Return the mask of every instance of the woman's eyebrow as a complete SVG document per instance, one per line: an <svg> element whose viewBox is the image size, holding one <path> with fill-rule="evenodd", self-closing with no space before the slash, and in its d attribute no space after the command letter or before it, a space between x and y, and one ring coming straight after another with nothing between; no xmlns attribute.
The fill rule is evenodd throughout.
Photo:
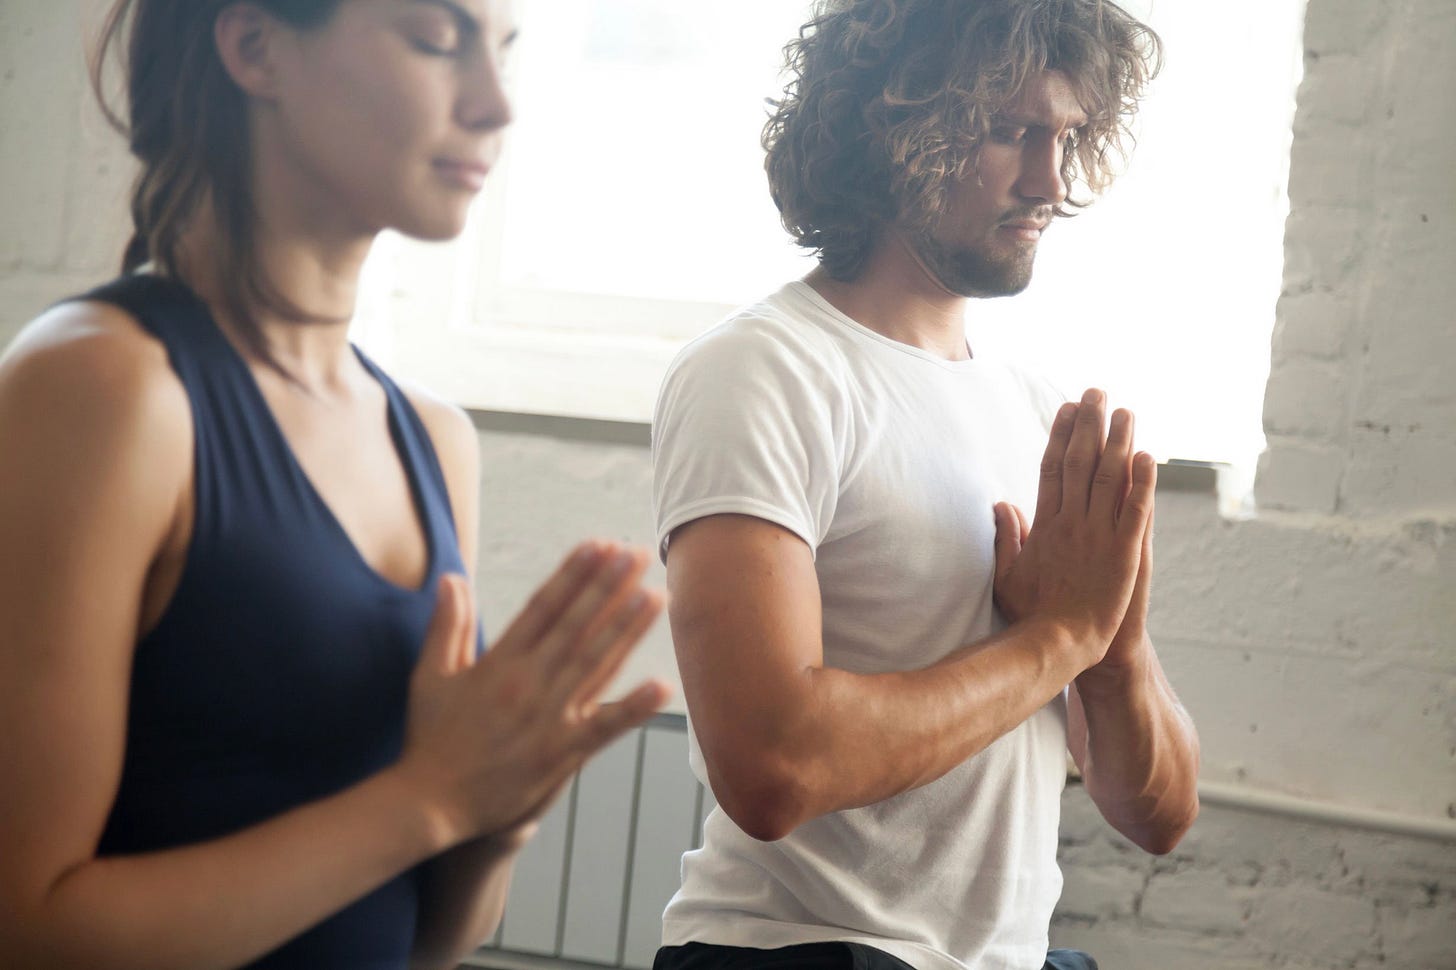
<svg viewBox="0 0 1456 970"><path fill-rule="evenodd" d="M456 22L458 28L464 33L471 35L479 35L483 28L481 20L453 0L408 0L416 4L429 4L443 9L450 13Z"/></svg>

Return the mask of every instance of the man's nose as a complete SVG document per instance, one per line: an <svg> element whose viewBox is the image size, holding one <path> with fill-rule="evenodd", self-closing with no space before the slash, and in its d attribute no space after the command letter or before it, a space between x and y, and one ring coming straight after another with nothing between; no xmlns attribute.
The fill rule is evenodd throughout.
<svg viewBox="0 0 1456 970"><path fill-rule="evenodd" d="M1065 156L1063 142L1059 139L1047 138L1039 144L1029 145L1027 151L1023 152L1020 175L1016 187L1018 194L1025 199L1047 205L1058 205L1067 199L1068 187L1062 170Z"/></svg>

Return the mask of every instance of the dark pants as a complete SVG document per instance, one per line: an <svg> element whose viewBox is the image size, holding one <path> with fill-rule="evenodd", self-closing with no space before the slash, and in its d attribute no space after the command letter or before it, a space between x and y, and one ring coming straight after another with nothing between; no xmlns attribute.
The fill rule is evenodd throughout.
<svg viewBox="0 0 1456 970"><path fill-rule="evenodd" d="M802 944L774 949L760 949L692 943L663 947L657 953L652 970L916 970L907 963L889 954L864 944L843 942L826 942ZM1076 950L1057 949L1049 951L1043 970L1098 970L1097 963L1088 955Z"/></svg>

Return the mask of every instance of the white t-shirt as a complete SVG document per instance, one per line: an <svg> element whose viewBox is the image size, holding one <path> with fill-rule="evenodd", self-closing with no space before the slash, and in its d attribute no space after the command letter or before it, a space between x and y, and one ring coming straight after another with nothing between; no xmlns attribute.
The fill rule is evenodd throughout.
<svg viewBox="0 0 1456 970"><path fill-rule="evenodd" d="M659 545L665 557L671 531L697 518L718 513L746 513L778 524L800 536L813 552L821 592L825 665L865 673L922 668L1005 627L992 602L994 502L1009 499L1032 513L1039 463L1059 394L1007 365L976 359L952 362L877 334L841 314L806 284L795 281L760 303L747 307L685 348L665 377L653 426L654 500ZM697 942L766 948L833 939L867 943L924 970L1041 970L1047 949L1049 921L1062 884L1056 856L1060 798L1066 769L1066 711L1064 693L989 747L930 784L863 808L835 812L807 822L781 841L759 843L716 808L705 822L703 848L683 856L683 884L664 914L664 944ZM701 750L690 731L690 760L696 776L707 783Z"/></svg>

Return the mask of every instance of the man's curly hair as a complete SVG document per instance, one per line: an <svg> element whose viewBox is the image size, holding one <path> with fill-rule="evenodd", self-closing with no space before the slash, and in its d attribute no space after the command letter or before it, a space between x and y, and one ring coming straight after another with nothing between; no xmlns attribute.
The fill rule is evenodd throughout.
<svg viewBox="0 0 1456 970"><path fill-rule="evenodd" d="M913 232L929 232L945 203L950 182L974 172L978 150L999 114L1016 99L1027 80L1045 69L1066 73L1089 119L1065 154L1061 173L1069 186L1084 183L1095 194L1112 181L1132 139L1129 124L1145 87L1161 64L1161 42L1153 31L1108 0L821 0L812 19L785 48L790 79L762 133L770 188L784 225L800 246L817 250L821 264L837 280L857 277L882 225L895 224ZM1069 199L1065 204L1078 209L1088 202Z"/></svg>

